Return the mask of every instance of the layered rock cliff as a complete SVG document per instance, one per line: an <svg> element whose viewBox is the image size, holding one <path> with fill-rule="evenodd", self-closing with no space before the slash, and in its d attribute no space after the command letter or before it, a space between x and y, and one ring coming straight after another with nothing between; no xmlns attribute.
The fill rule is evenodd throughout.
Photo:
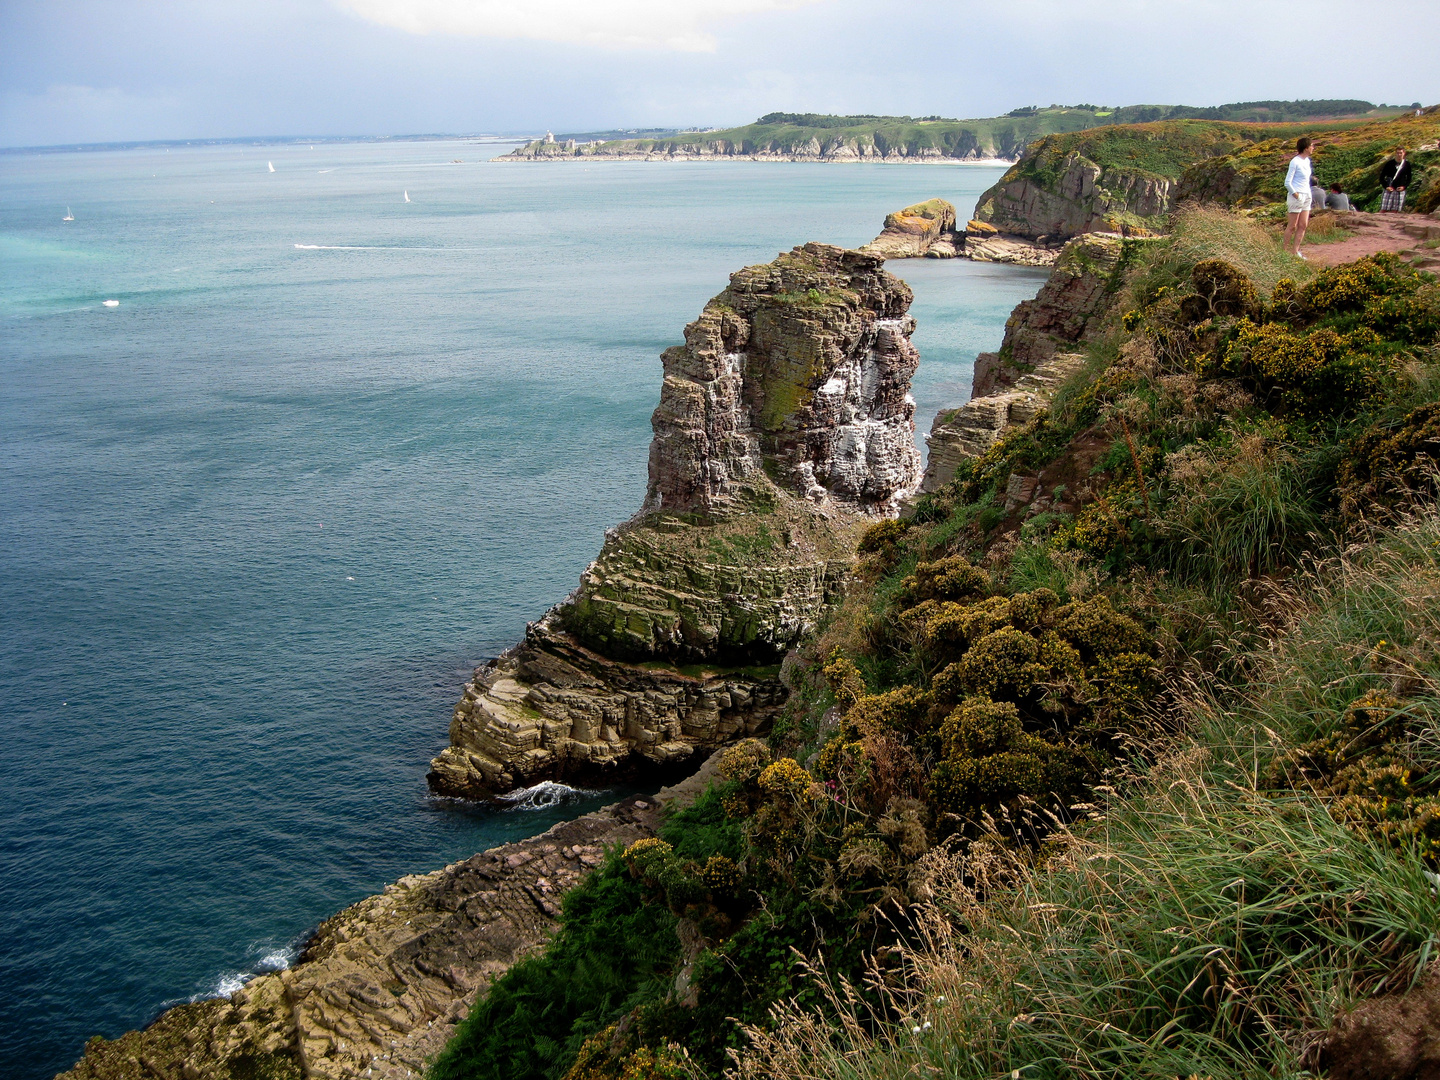
<svg viewBox="0 0 1440 1080"><path fill-rule="evenodd" d="M882 233L860 250L889 259L923 257L950 258L958 254L964 238L956 234L956 210L947 200L937 198L910 206L886 216Z"/></svg>
<svg viewBox="0 0 1440 1080"><path fill-rule="evenodd" d="M1031 149L996 185L983 194L977 205L976 218L1003 233L1039 242L1062 241L1086 232L1136 232L1142 235L1160 229L1160 219L1171 209L1174 184L1169 178L1112 168L1108 170L1075 150L1054 161L1055 150L1046 140Z"/></svg>
<svg viewBox="0 0 1440 1080"><path fill-rule="evenodd" d="M786 650L812 630L841 593L860 529L873 517L894 514L920 481L909 384L919 360L911 341L910 290L873 255L809 243L766 264L743 269L685 330L685 344L665 351L661 401L654 414L647 500L635 518L611 531L575 593L529 629L523 642L476 673L454 713L450 746L432 762L431 787L444 794L482 798L545 779L592 780L673 768L725 742L761 728L786 697L776 666Z"/></svg>
<svg viewBox="0 0 1440 1080"><path fill-rule="evenodd" d="M912 141L889 142L852 136L818 137L799 139L730 140L697 134L662 140L630 140L596 143L547 143L539 139L502 157L511 160L536 161L593 160L651 161L728 160L802 162L873 161L884 162L987 161L997 156L992 148L971 139L953 147L922 145Z"/></svg>
<svg viewBox="0 0 1440 1080"><path fill-rule="evenodd" d="M961 407L938 412L927 439L929 452L922 490L932 492L952 480L961 461L983 454L1008 431L1032 419L1065 380L1078 369L1082 360L1077 348L1092 340L1100 328L1100 316L1108 309L1123 276L1126 242L1117 235L1092 233L1069 241L1062 249L1048 280L1033 300L1020 302L1009 317L999 353L981 353L976 361L971 400Z"/></svg>

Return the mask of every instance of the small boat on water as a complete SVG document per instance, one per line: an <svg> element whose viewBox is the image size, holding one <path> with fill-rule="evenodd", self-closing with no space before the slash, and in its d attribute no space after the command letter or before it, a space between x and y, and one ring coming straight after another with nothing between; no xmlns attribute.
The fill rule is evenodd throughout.
<svg viewBox="0 0 1440 1080"><path fill-rule="evenodd" d="M274 173L275 171L274 167L272 162L267 161L268 169L269 173Z"/></svg>
<svg viewBox="0 0 1440 1080"><path fill-rule="evenodd" d="M411 201L408 195L408 190L404 190L404 202L410 203Z"/></svg>
<svg viewBox="0 0 1440 1080"><path fill-rule="evenodd" d="M61 220L64 222L73 222L75 219L71 210L67 205L67 212L66 216Z"/></svg>
<svg viewBox="0 0 1440 1080"><path fill-rule="evenodd" d="M115 299L107 299L102 301L102 305L111 308L119 306L119 301Z"/></svg>

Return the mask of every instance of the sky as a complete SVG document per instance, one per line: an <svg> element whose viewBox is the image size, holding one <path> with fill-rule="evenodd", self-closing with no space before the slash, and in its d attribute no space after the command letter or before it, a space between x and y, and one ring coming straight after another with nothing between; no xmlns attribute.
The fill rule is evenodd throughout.
<svg viewBox="0 0 1440 1080"><path fill-rule="evenodd" d="M1344 0L832 0L88 0L0 0L0 146L256 136L575 132L616 128L731 126L775 110L981 117L1032 104L1217 104L1241 100L1350 97L1395 104L1440 102L1440 1L1390 0L1381 8Z"/></svg>

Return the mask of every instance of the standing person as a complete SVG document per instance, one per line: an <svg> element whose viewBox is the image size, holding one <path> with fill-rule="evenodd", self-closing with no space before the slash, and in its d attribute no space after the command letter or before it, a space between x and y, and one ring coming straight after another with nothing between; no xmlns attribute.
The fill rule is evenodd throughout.
<svg viewBox="0 0 1440 1080"><path fill-rule="evenodd" d="M1290 161L1285 182L1287 193L1287 223L1282 245L1302 261L1306 258L1300 251L1308 223L1312 200L1310 191L1313 145L1309 137L1302 137L1297 140L1295 156Z"/></svg>
<svg viewBox="0 0 1440 1080"><path fill-rule="evenodd" d="M1399 212L1403 210L1406 190L1412 179L1412 167L1406 156L1406 151L1403 147L1397 149L1394 156L1383 164L1380 171L1380 181L1384 191L1382 195L1381 212Z"/></svg>

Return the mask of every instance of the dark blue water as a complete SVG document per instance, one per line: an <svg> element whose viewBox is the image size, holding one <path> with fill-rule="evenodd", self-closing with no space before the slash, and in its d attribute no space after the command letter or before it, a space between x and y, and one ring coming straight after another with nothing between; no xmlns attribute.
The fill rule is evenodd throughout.
<svg viewBox="0 0 1440 1080"><path fill-rule="evenodd" d="M500 813L427 798L423 777L467 673L571 588L609 526L639 506L662 351L736 269L811 238L853 245L872 237L886 211L939 194L968 211L996 168L718 164L547 166L484 163L494 148L431 142L0 156L0 840L0 1057L5 1075L37 1079L69 1066L90 1034L114 1035L148 1021L163 1004L232 986L238 974L275 962L318 920L404 874L428 870L600 804L602 795L554 811ZM917 291L920 421L965 397L974 352L997 346L1008 310L1038 287L1035 272L955 262L893 263Z"/></svg>

